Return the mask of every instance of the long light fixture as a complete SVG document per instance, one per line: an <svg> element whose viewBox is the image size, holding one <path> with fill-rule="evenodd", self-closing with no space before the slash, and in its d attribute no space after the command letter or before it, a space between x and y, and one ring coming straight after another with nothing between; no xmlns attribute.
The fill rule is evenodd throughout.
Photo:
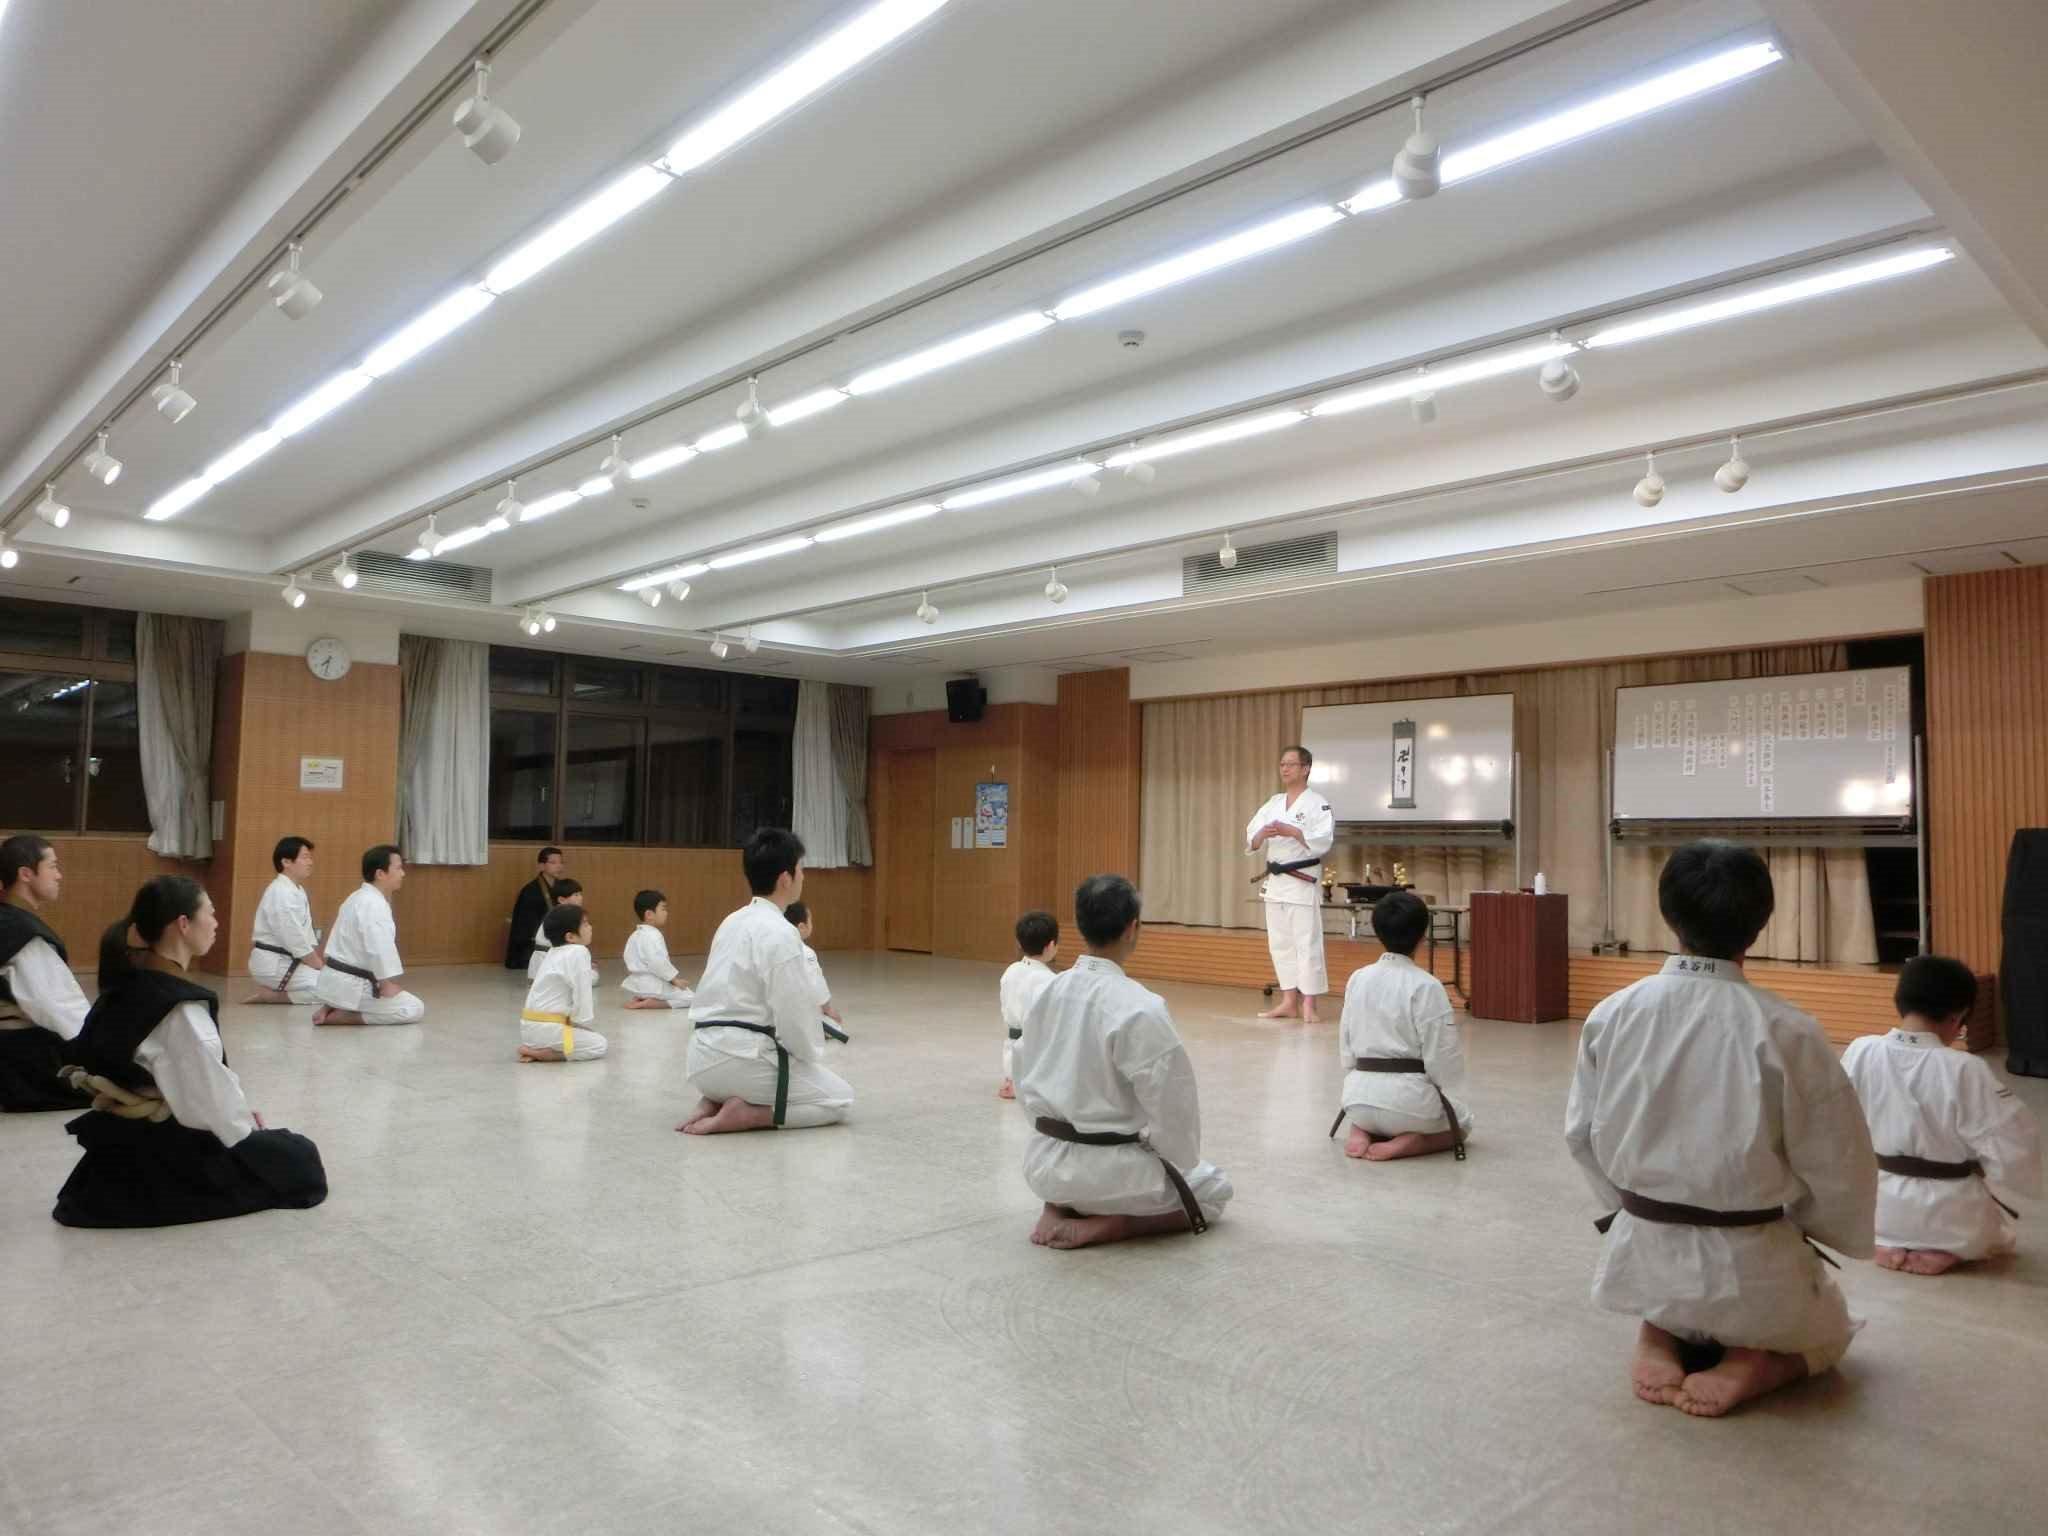
<svg viewBox="0 0 2048 1536"><path fill-rule="evenodd" d="M652 166L640 165L619 176L502 258L487 271L482 286L496 295L505 295L634 211L672 184L672 176Z"/></svg>
<svg viewBox="0 0 2048 1536"><path fill-rule="evenodd" d="M1056 466L1015 477L965 489L943 499L940 504L943 510L963 510L1058 486L1099 473L1099 466L1091 462L1081 461Z"/></svg>
<svg viewBox="0 0 2048 1536"><path fill-rule="evenodd" d="M891 43L944 5L947 0L880 0L686 131L670 145L660 164L671 174L679 176L706 164L771 124Z"/></svg>
<svg viewBox="0 0 2048 1536"><path fill-rule="evenodd" d="M496 300L496 294L480 286L465 286L456 290L405 326L370 352L361 365L360 371L374 378L386 377L487 309Z"/></svg>
<svg viewBox="0 0 2048 1536"><path fill-rule="evenodd" d="M846 393L855 396L872 394L1029 337L1056 323L1052 315L1037 311L1027 311L877 366L854 376L846 386Z"/></svg>
<svg viewBox="0 0 2048 1536"><path fill-rule="evenodd" d="M814 541L807 535L797 535L726 553L712 558L706 563L711 571L723 571L796 552L810 547Z"/></svg>
<svg viewBox="0 0 2048 1536"><path fill-rule="evenodd" d="M207 465L200 477L211 487L222 483L269 453L283 441L282 435L274 430L266 428L249 435L227 452Z"/></svg>
<svg viewBox="0 0 2048 1536"><path fill-rule="evenodd" d="M688 444L678 444L659 450L632 462L629 476L636 481L651 478L680 465L698 456L700 450Z"/></svg>
<svg viewBox="0 0 2048 1536"><path fill-rule="evenodd" d="M850 397L847 393L833 387L826 387L808 393L766 410L765 417L770 427L780 427L819 414L843 403Z"/></svg>
<svg viewBox="0 0 2048 1536"><path fill-rule="evenodd" d="M575 495L580 499L593 499L610 493L614 488L614 481L607 475L600 475L580 482L575 488Z"/></svg>
<svg viewBox="0 0 2048 1536"><path fill-rule="evenodd" d="M1105 468L1119 469L1276 431L1306 421L1306 413L1299 409L1287 409L1229 422L1213 427L1139 445L1112 455L1106 462Z"/></svg>
<svg viewBox="0 0 2048 1536"><path fill-rule="evenodd" d="M185 480L152 502L144 513L144 519L150 521L163 521L178 514L205 496L216 483L201 475Z"/></svg>
<svg viewBox="0 0 2048 1536"><path fill-rule="evenodd" d="M736 421L706 433L691 444L697 454L709 454L746 441L749 434L746 426Z"/></svg>
<svg viewBox="0 0 2048 1536"><path fill-rule="evenodd" d="M935 503L920 503L830 525L815 531L813 537L817 543L829 544L929 518L938 514L940 507Z"/></svg>
<svg viewBox="0 0 2048 1536"><path fill-rule="evenodd" d="M527 503L521 517L521 522L530 522L538 520L579 502L582 498L576 491L567 490L542 497L536 501Z"/></svg>
<svg viewBox="0 0 2048 1536"><path fill-rule="evenodd" d="M1347 413L1379 404L1405 400L1415 395L1526 370L1575 351L1574 343L1558 340L1445 366L1432 366L1425 375L1406 374L1327 397L1309 408L1309 414L1317 417Z"/></svg>
<svg viewBox="0 0 2048 1536"><path fill-rule="evenodd" d="M688 562L627 580L619 584L618 591L635 592L649 586L663 585L673 581L692 579L708 572L711 566L702 562Z"/></svg>
<svg viewBox="0 0 2048 1536"><path fill-rule="evenodd" d="M347 369L333 376L289 407L271 424L271 428L280 438L292 436L319 421L366 389L374 380L370 373L361 369Z"/></svg>
<svg viewBox="0 0 2048 1536"><path fill-rule="evenodd" d="M1677 308L1602 329L1584 342L1587 348L1613 347L1658 337L1925 270L1953 259L1953 252L1945 247L1923 247L1785 282L1776 283L1723 298Z"/></svg>
<svg viewBox="0 0 2048 1536"><path fill-rule="evenodd" d="M488 536L490 531L485 524L474 524L441 537L434 547L435 557L477 542Z"/></svg>
<svg viewBox="0 0 2048 1536"><path fill-rule="evenodd" d="M1344 216L1336 207L1315 204L1078 292L1054 305L1052 313L1061 322L1083 317L1123 302L1167 288L1251 257L1291 244L1330 226Z"/></svg>

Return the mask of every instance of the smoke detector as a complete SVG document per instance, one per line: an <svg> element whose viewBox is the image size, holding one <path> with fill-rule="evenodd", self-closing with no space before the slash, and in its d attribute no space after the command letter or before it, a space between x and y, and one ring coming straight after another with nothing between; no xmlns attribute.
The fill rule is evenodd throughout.
<svg viewBox="0 0 2048 1536"><path fill-rule="evenodd" d="M1146 334L1143 330L1131 329L1119 331L1118 336L1119 345L1128 350L1137 350L1145 344Z"/></svg>

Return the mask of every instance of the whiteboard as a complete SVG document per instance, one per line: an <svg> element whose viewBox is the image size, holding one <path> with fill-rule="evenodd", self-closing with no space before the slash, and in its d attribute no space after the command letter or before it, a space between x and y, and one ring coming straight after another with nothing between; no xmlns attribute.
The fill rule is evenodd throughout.
<svg viewBox="0 0 2048 1536"><path fill-rule="evenodd" d="M1616 689L1614 815L1621 820L1897 819L1913 813L1910 669L1890 668Z"/></svg>
<svg viewBox="0 0 2048 1536"><path fill-rule="evenodd" d="M1329 799L1339 822L1401 823L1504 822L1513 816L1514 696L1503 694L1303 708L1302 741L1314 755L1309 782Z"/></svg>

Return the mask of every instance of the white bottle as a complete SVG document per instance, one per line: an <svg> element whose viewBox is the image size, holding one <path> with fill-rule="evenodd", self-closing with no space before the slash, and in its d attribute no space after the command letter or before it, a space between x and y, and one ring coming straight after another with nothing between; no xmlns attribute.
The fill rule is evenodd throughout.
<svg viewBox="0 0 2048 1536"><path fill-rule="evenodd" d="M1534 894L1541 895L1547 894L1547 882L1544 874L1540 871L1535 874L1533 888Z"/></svg>

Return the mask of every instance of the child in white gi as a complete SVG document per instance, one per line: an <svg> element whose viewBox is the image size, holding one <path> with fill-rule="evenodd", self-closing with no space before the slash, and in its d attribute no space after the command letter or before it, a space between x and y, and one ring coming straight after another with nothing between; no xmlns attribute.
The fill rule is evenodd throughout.
<svg viewBox="0 0 2048 1536"><path fill-rule="evenodd" d="M806 903L795 900L785 910L785 916L796 930L801 943L806 970L818 999L822 1030L828 1039L843 1043L849 1039L842 1016L831 1000L831 989L823 974L816 952L809 942L814 928L812 917Z"/></svg>
<svg viewBox="0 0 2048 1536"><path fill-rule="evenodd" d="M1880 1168L1876 1216L1876 1262L1882 1267L1932 1277L1959 1263L2013 1251L2016 1233L2009 1212L1986 1185L1993 1180L2020 1194L2038 1197L2042 1188L2040 1143L2034 1118L1983 1059L1948 1048L1961 1033L1977 998L1977 979L1966 965L1952 958L1923 954L1903 967L1894 996L1901 1025L1887 1035L1854 1040L1842 1061L1861 1102Z"/></svg>
<svg viewBox="0 0 2048 1536"><path fill-rule="evenodd" d="M585 1027L594 1015L593 996L594 970L590 947L593 929L581 905L566 902L556 906L543 921L541 931L548 944L522 1010L519 1058L522 1062L591 1060L604 1056L608 1046L605 1037Z"/></svg>
<svg viewBox="0 0 2048 1536"><path fill-rule="evenodd" d="M549 893L550 911L565 905L572 905L580 909L584 903L583 886L573 878L563 878L554 883ZM545 920L534 935L532 951L528 958L527 971L529 982L537 977L551 945Z"/></svg>
<svg viewBox="0 0 2048 1536"><path fill-rule="evenodd" d="M1048 912L1036 910L1021 915L1014 930L1020 958L1008 967L999 982L999 1008L1006 1035L1003 1056L1003 1079L997 1097L1014 1099L1013 1073L1015 1044L1022 1036L1025 1022L1030 1010L1054 978L1052 966L1057 957L1059 932L1057 920Z"/></svg>
<svg viewBox="0 0 2048 1536"><path fill-rule="evenodd" d="M1399 890L1382 897L1372 909L1372 927L1386 950L1373 964L1355 971L1346 986L1339 1035L1339 1054L1347 1069L1338 1123L1351 1122L1345 1152L1349 1157L1379 1161L1454 1150L1460 1159L1474 1119L1461 1097L1466 1067L1457 1020L1441 981L1411 959L1431 923L1428 906L1411 892Z"/></svg>
<svg viewBox="0 0 2048 1536"><path fill-rule="evenodd" d="M625 1006L630 1009L684 1009L691 1004L693 995L690 989L676 984L680 971L671 961L663 931L670 915L664 893L647 888L638 892L633 901L638 925L625 944L624 958L628 973L621 986L629 996Z"/></svg>

